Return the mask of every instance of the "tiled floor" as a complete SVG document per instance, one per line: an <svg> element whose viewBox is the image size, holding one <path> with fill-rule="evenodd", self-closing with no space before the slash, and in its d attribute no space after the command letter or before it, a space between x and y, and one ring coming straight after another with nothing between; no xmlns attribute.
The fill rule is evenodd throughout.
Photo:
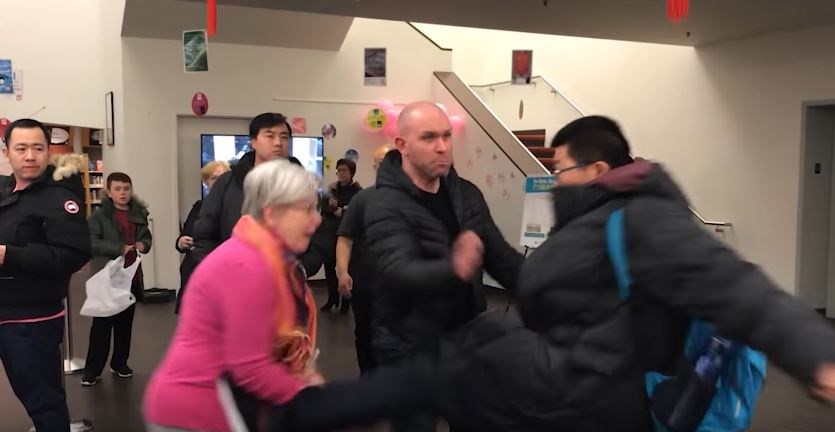
<svg viewBox="0 0 835 432"><path fill-rule="evenodd" d="M176 324L172 303L156 305L140 305L136 314L131 364L137 375L127 381L106 375L98 386L83 389L79 384L80 376L68 376L66 383L71 414L76 418L84 417L93 421L97 431L116 432L139 432L144 430L140 409L144 387L153 369L161 357ZM835 409L818 404L807 398L798 386L776 369L772 369L759 405L753 431L796 432L835 432ZM351 316L335 314L322 314L320 319L319 334L321 352L320 361L325 375L330 378L344 378L356 376ZM25 432L30 426L27 415L10 390L4 374L0 373L0 432ZM76 356L83 357L86 351L90 320L76 314L80 304L74 304L74 335ZM83 280L81 274L72 283L73 298L83 299ZM490 303L501 305L505 300L496 294ZM380 426L369 430L382 431L387 428Z"/></svg>

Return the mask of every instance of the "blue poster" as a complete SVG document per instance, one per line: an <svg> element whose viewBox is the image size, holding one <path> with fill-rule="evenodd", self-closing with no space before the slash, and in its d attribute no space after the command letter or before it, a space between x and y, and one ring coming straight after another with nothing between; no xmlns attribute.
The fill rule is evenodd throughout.
<svg viewBox="0 0 835 432"><path fill-rule="evenodd" d="M11 60L7 59L0 59L0 94L13 94L13 76Z"/></svg>

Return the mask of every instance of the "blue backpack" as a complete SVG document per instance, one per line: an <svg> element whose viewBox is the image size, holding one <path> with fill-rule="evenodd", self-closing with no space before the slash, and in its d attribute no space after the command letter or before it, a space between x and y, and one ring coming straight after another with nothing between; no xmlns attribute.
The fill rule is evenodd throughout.
<svg viewBox="0 0 835 432"><path fill-rule="evenodd" d="M694 319L690 324L683 354L687 366L685 372L672 376L666 376L658 372L650 371L645 374L645 385L652 410L656 431L734 432L746 430L750 427L756 402L762 388L766 372L766 355L747 346L719 337L711 325ZM619 297L623 302L629 299L632 282L629 270L624 228L624 209L618 208L610 215L606 224L606 237L608 253L619 288ZM682 429L680 420L688 416L695 419ZM678 391L667 391L678 385ZM678 384L689 381L689 385L683 386ZM699 404L699 392L702 400Z"/></svg>

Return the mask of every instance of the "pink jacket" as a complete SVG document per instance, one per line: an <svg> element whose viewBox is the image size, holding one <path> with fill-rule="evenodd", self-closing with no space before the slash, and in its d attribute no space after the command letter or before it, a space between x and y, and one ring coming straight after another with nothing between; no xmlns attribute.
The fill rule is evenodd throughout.
<svg viewBox="0 0 835 432"><path fill-rule="evenodd" d="M176 332L165 357L151 379L146 390L143 409L146 421L163 426L213 432L225 432L229 430L218 397L215 380L227 373L237 385L260 398L277 404L284 403L291 399L305 386L304 382L289 374L283 365L274 361L270 355L275 337L276 290L268 264L255 249L234 236L214 251L199 265L189 281Z"/></svg>

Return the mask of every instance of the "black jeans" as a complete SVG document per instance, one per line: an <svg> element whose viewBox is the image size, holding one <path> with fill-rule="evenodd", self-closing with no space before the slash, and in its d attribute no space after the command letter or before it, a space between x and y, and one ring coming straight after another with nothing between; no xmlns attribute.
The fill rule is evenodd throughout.
<svg viewBox="0 0 835 432"><path fill-rule="evenodd" d="M354 381L332 382L320 387L308 387L301 391L289 403L273 408L269 418L268 432L299 431L327 431L350 427L360 426L394 416L403 416L418 412L434 412L437 393L437 376L435 359L428 356L418 355L403 363L375 370Z"/></svg>
<svg viewBox="0 0 835 432"><path fill-rule="evenodd" d="M390 417L390 432L433 432L437 431L438 418L433 411L410 410L412 411L402 411ZM419 349L410 347L412 343L405 341L396 344L395 339L390 339L385 343L373 344L373 353L379 368L391 368L403 364L408 364L414 356L418 355ZM383 327L376 327L375 331L388 333L388 338L398 338L395 334L388 331Z"/></svg>
<svg viewBox="0 0 835 432"><path fill-rule="evenodd" d="M31 323L14 323L0 324L0 359L4 366L8 379L15 394L24 406L38 432L69 432L70 424L65 392L63 386L63 360L60 346L63 340L64 328L64 317L46 321Z"/></svg>
<svg viewBox="0 0 835 432"><path fill-rule="evenodd" d="M372 301L371 284L365 281L354 279L354 288L352 292L351 305L354 314L355 326L355 346L358 364L361 374L365 374L376 367L371 341L372 339Z"/></svg>
<svg viewBox="0 0 835 432"><path fill-rule="evenodd" d="M107 361L110 351L111 334L113 339L113 353L110 359L110 365L112 369L119 371L125 368L129 357L132 334L132 325L136 304L111 317L94 317L90 333L89 345L84 374L88 378L100 377Z"/></svg>

